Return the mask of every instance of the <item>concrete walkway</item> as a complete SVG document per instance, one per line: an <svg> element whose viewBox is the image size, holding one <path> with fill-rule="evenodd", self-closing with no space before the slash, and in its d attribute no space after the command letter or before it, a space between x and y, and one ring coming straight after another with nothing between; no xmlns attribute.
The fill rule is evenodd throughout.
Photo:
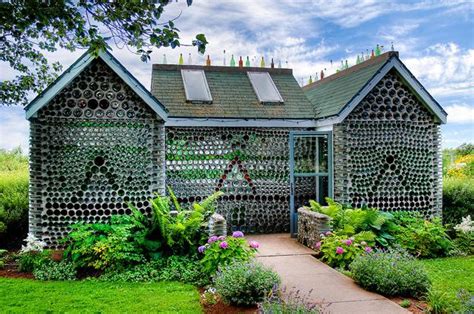
<svg viewBox="0 0 474 314"><path fill-rule="evenodd" d="M323 303L324 312L337 313L410 313L390 300L378 294L366 291L353 282L353 280L333 269L312 256L314 251L300 244L294 239L290 238L289 234L271 234L269 235L258 235L248 236L249 239L260 242L261 247L257 256L258 260L278 272L282 279L282 284L288 290L299 290L304 296L312 289L309 300L313 302Z"/></svg>

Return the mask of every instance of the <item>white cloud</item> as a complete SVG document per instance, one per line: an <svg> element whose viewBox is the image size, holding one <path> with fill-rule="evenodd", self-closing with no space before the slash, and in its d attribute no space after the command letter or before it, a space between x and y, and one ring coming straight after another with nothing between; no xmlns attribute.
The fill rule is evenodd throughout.
<svg viewBox="0 0 474 314"><path fill-rule="evenodd" d="M454 105L449 105L444 108L448 114L448 123L467 123L474 124L474 106L471 106L467 104L452 104Z"/></svg>

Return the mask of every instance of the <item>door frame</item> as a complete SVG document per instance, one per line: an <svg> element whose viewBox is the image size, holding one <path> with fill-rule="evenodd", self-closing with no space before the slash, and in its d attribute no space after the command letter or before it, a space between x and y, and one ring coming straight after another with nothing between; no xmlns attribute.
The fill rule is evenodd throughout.
<svg viewBox="0 0 474 314"><path fill-rule="evenodd" d="M319 177L324 176L328 177L328 197L333 198L333 178L334 180L333 171L333 138L332 131L290 131L289 138L290 184L290 233L292 237L296 237L297 233L297 223L298 215L297 210L295 207L295 177ZM295 150L294 143L295 145L295 137L306 137L327 138L328 146L328 172L300 173L295 173L295 160L294 156Z"/></svg>

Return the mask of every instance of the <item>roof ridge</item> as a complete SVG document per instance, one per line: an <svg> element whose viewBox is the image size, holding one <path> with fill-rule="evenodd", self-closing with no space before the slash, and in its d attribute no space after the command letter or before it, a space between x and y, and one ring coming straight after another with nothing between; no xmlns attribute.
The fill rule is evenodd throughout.
<svg viewBox="0 0 474 314"><path fill-rule="evenodd" d="M375 64L381 63L395 56L396 58L399 55L397 51L389 51L378 56L367 60L343 70L335 73L320 80L314 82L310 84L303 86L303 90L307 90L311 89L320 85L348 75Z"/></svg>
<svg viewBox="0 0 474 314"><path fill-rule="evenodd" d="M292 75L293 70L289 68L272 68L264 67L266 68L258 67L240 67L222 66L210 65L212 66L200 65L189 65L167 64L153 64L152 70L165 71L177 71L183 69L196 70L200 70L216 72L234 73L238 73L243 72L243 73L250 72L267 72L271 74L279 74Z"/></svg>

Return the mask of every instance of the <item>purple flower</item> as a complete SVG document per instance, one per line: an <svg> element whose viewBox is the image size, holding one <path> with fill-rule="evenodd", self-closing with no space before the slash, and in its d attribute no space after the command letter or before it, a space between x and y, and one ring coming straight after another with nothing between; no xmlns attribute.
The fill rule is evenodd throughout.
<svg viewBox="0 0 474 314"><path fill-rule="evenodd" d="M227 242L225 241L224 241L219 244L220 248L225 249L227 249L229 246Z"/></svg>
<svg viewBox="0 0 474 314"><path fill-rule="evenodd" d="M341 247L337 247L336 250L336 254L339 254L340 255L344 253L344 249Z"/></svg>
<svg viewBox="0 0 474 314"><path fill-rule="evenodd" d="M249 244L250 247L254 249L255 249L259 248L260 244L256 241L250 241Z"/></svg>
<svg viewBox="0 0 474 314"><path fill-rule="evenodd" d="M203 246L198 247L198 251L199 253L203 253L206 249L206 246L203 245Z"/></svg>
<svg viewBox="0 0 474 314"><path fill-rule="evenodd" d="M315 247L315 249L319 250L321 246L322 243L320 241L316 243L314 247Z"/></svg>
<svg viewBox="0 0 474 314"><path fill-rule="evenodd" d="M350 239L346 239L348 240L344 240L343 243L349 246L352 244L352 240Z"/></svg>
<svg viewBox="0 0 474 314"><path fill-rule="evenodd" d="M239 231L234 231L236 232L233 232L232 236L235 238L239 238L244 237L244 236L243 232Z"/></svg>
<svg viewBox="0 0 474 314"><path fill-rule="evenodd" d="M219 241L222 241L226 239L226 237L224 236L220 236L216 239Z"/></svg>
<svg viewBox="0 0 474 314"><path fill-rule="evenodd" d="M218 238L217 236L212 236L208 239L208 243L210 244L215 242L219 239Z"/></svg>
<svg viewBox="0 0 474 314"><path fill-rule="evenodd" d="M365 252L369 253L373 251L374 250L370 247L369 246L365 247L364 251L365 249Z"/></svg>

